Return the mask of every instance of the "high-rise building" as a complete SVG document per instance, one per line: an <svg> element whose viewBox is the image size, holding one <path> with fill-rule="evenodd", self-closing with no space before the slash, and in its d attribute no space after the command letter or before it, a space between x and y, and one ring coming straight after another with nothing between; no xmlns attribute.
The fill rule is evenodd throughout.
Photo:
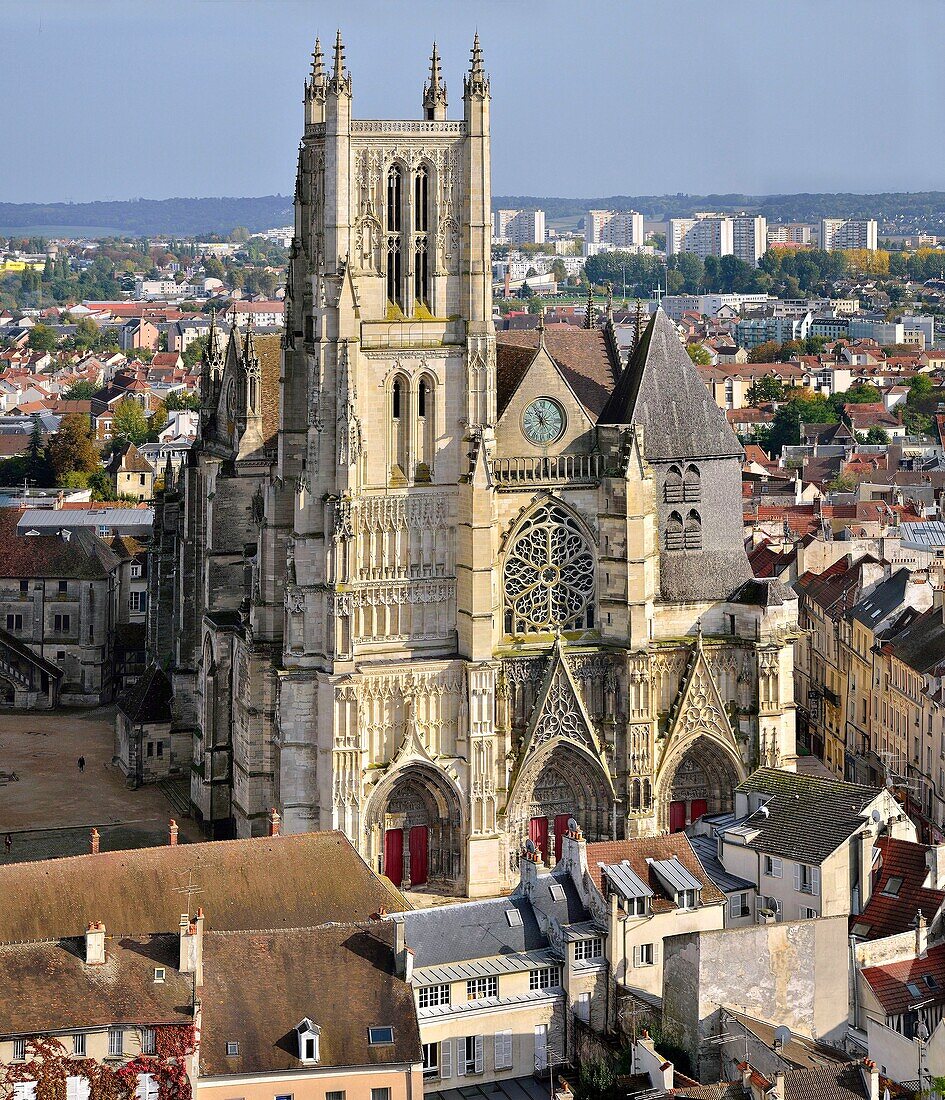
<svg viewBox="0 0 945 1100"><path fill-rule="evenodd" d="M825 218L820 221L820 248L826 251L845 249L853 249L876 250L878 246L878 228L877 221L872 219L865 220L833 218Z"/></svg>
<svg viewBox="0 0 945 1100"><path fill-rule="evenodd" d="M734 221L730 215L711 213L697 213L691 218L670 219L667 236L667 256L682 253L692 253L703 259L709 256L720 257L734 253Z"/></svg>
<svg viewBox="0 0 945 1100"><path fill-rule="evenodd" d="M644 219L641 213L634 211L590 210L585 214L585 245L587 254L593 254L602 245L617 250L631 249L642 247L644 243Z"/></svg>
<svg viewBox="0 0 945 1100"><path fill-rule="evenodd" d="M529 210L520 210L498 209L493 216L493 238L496 243L505 243L513 245L520 245L526 243L545 243L545 212L539 209Z"/></svg>
<svg viewBox="0 0 945 1100"><path fill-rule="evenodd" d="M353 119L353 86L339 38L330 75L317 48L306 93L281 353L278 338L233 334L226 345L214 334L203 363L201 431L179 487L171 474L158 509L154 590L164 595L168 568L175 580L173 600L162 598L151 650L173 679L175 736L193 743L191 798L205 827L219 835L263 833L275 806L287 832L341 828L370 864L399 885L443 892L500 893L528 839L547 862L559 854L573 817L591 841L680 830L703 815L733 809L733 789L756 765L795 766L792 645L796 599L778 580L753 579L741 535L741 445L703 383L665 312L658 308L628 359L620 355L612 310L598 326L494 332L490 256L490 83L476 36L459 118L450 119L436 53L423 96L424 121Z"/></svg>
<svg viewBox="0 0 945 1100"><path fill-rule="evenodd" d="M756 266L767 249L767 229L765 217L741 213L734 216L733 221L733 253L739 259L752 266Z"/></svg>
<svg viewBox="0 0 945 1100"><path fill-rule="evenodd" d="M800 223L785 223L781 224L767 225L767 243L771 245L786 244L809 245L811 241L811 226Z"/></svg>

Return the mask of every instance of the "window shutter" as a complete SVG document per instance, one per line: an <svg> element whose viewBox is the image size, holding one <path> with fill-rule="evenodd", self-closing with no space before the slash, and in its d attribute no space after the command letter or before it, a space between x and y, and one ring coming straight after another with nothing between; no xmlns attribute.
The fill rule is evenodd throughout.
<svg viewBox="0 0 945 1100"><path fill-rule="evenodd" d="M652 962L654 966L659 964L659 957L661 941L657 940L652 945Z"/></svg>
<svg viewBox="0 0 945 1100"><path fill-rule="evenodd" d="M633 966L638 968L641 964L641 950L639 946L635 946L633 949Z"/></svg>
<svg viewBox="0 0 945 1100"><path fill-rule="evenodd" d="M511 1030L504 1031L504 1052L503 1067L509 1069L513 1068L513 1034Z"/></svg>
<svg viewBox="0 0 945 1100"><path fill-rule="evenodd" d="M795 891L800 892L801 886L801 868L800 864L794 864L794 887Z"/></svg>
<svg viewBox="0 0 945 1100"><path fill-rule="evenodd" d="M466 1042L464 1036L455 1040L456 1046L457 1076L465 1076L466 1072L465 1048Z"/></svg>
<svg viewBox="0 0 945 1100"><path fill-rule="evenodd" d="M66 1092L67 1100L89 1100L90 1092L90 1084L87 1078L83 1076L69 1076L66 1083L67 1087Z"/></svg>
<svg viewBox="0 0 945 1100"><path fill-rule="evenodd" d="M783 875L783 867L781 857L773 858L773 877L781 878Z"/></svg>
<svg viewBox="0 0 945 1100"><path fill-rule="evenodd" d="M446 1039L440 1043L440 1059L439 1074L441 1079L449 1079L452 1075L452 1045L451 1040Z"/></svg>
<svg viewBox="0 0 945 1100"><path fill-rule="evenodd" d="M811 867L811 885L813 894L819 896L820 892L820 867Z"/></svg>
<svg viewBox="0 0 945 1100"><path fill-rule="evenodd" d="M729 905L730 913L730 917L737 917L740 913L740 903L738 900L739 895L733 895L730 899Z"/></svg>
<svg viewBox="0 0 945 1100"><path fill-rule="evenodd" d="M475 1068L475 1072L479 1074L483 1073L484 1067L483 1044L483 1035L475 1035L475 1056L474 1060Z"/></svg>
<svg viewBox="0 0 945 1100"><path fill-rule="evenodd" d="M547 1067L547 1040L546 1025L536 1025L535 1030L535 1056L534 1061L536 1071L544 1071Z"/></svg>
<svg viewBox="0 0 945 1100"><path fill-rule="evenodd" d="M157 1100L158 1094L158 1087L156 1077L151 1074L143 1073L138 1075L138 1088L137 1090L138 1100Z"/></svg>

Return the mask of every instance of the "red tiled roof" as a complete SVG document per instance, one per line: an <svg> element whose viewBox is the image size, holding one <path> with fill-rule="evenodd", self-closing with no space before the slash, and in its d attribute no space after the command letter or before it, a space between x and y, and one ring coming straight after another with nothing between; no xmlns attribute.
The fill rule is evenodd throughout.
<svg viewBox="0 0 945 1100"><path fill-rule="evenodd" d="M945 890L936 890L924 887L929 871L926 860L930 847L917 843L883 836L875 843L881 854L881 865L869 901L861 914L851 917L851 927L858 925L864 929L863 938L871 940L909 931L915 926L916 913L920 909L930 923L945 900ZM901 879L901 884L896 892L884 893L891 877Z"/></svg>
<svg viewBox="0 0 945 1100"><path fill-rule="evenodd" d="M659 836L587 844L588 871L598 889L602 889L602 874L600 864L617 864L626 861L638 877L656 891L652 906L655 912L676 910L676 904L665 897L665 890L647 860L669 860L674 858L702 884L702 900L704 904L712 904L724 900L723 896L708 876L685 834L680 832Z"/></svg>
<svg viewBox="0 0 945 1100"><path fill-rule="evenodd" d="M864 968L861 973L877 998L888 1016L901 1014L920 1001L928 1005L945 1003L945 944L929 949L925 958L914 958L878 966ZM926 979L931 978L932 985Z"/></svg>

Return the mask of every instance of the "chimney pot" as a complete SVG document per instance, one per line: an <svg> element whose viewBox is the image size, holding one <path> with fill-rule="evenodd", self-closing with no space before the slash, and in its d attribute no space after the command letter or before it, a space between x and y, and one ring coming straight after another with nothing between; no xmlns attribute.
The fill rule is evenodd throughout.
<svg viewBox="0 0 945 1100"><path fill-rule="evenodd" d="M97 854L100 849L100 835L98 829L93 827L90 834L90 850L91 854Z"/></svg>
<svg viewBox="0 0 945 1100"><path fill-rule="evenodd" d="M169 826L169 846L176 846L178 843L178 838L179 828L175 819L170 819Z"/></svg>

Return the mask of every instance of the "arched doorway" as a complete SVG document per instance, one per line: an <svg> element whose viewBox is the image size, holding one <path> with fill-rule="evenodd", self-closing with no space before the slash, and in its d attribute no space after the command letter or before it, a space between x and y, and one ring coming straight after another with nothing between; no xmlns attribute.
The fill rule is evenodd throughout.
<svg viewBox="0 0 945 1100"><path fill-rule="evenodd" d="M723 813L732 810L734 788L744 777L744 768L733 752L711 737L701 735L691 742L685 750L663 767L657 781L657 826L660 831L678 832L707 814Z"/></svg>
<svg viewBox="0 0 945 1100"><path fill-rule="evenodd" d="M368 816L368 828L373 838L372 846L377 868L398 887L415 888L426 885L451 889L461 882L462 868L463 815L459 797L448 778L431 765L411 764L401 770L376 792Z"/></svg>
<svg viewBox="0 0 945 1100"><path fill-rule="evenodd" d="M588 840L608 840L613 838L613 811L615 800L612 785L601 763L584 750L564 740L546 744L526 761L518 777L505 815L511 855L519 852L529 838L540 851L544 862L555 862L560 858L562 842L569 818L577 820Z"/></svg>
<svg viewBox="0 0 945 1100"><path fill-rule="evenodd" d="M0 677L0 706L13 707L16 701L16 690L14 684L8 679Z"/></svg>

